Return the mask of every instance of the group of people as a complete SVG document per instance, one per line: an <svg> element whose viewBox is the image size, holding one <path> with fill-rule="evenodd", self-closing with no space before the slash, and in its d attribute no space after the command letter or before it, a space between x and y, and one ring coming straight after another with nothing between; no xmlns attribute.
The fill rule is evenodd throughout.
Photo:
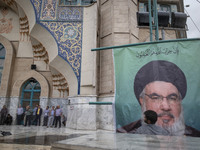
<svg viewBox="0 0 200 150"><path fill-rule="evenodd" d="M61 126L61 121L62 119L62 123L65 127L66 123L66 118L62 111L62 110L59 105L55 108L53 105L51 109L49 109L48 105L44 111L44 119L43 126L51 127L55 126L56 129L57 125L58 123L59 125L59 129Z"/></svg>
<svg viewBox="0 0 200 150"><path fill-rule="evenodd" d="M63 126L66 126L67 117L63 114L62 110L59 105L55 107L56 106L52 106L50 109L48 105L44 111L43 110L40 105L36 105L34 109L31 109L30 105L26 106L25 110L20 103L17 109L17 116L16 121L17 119L17 125L31 126L31 125L40 126L41 120L41 116L44 115L43 124L43 126L52 127L57 127L57 124L60 129L62 121ZM8 113L8 109L5 104L1 110L0 108L0 125L11 125L13 121L13 117Z"/></svg>
<svg viewBox="0 0 200 150"><path fill-rule="evenodd" d="M52 106L49 110L49 106L48 105L44 111L44 115L43 126L51 127L55 127L56 129L58 123L60 125L58 126L60 129L61 125L61 119L64 126L66 125L66 118L63 114L62 110L58 104L58 106L54 107L56 106ZM37 112L36 110L36 114L37 116ZM37 122L36 123L37 125Z"/></svg>
<svg viewBox="0 0 200 150"><path fill-rule="evenodd" d="M52 106L50 109L48 105L44 111L43 110L40 105L36 105L34 109L31 109L29 105L28 106L27 105L25 111L20 104L17 110L17 125L21 125L23 121L24 122L24 126L32 126L30 125L40 126L41 120L42 113L43 115L44 113L43 126L52 127L57 127L58 122L59 124L59 129L61 126L61 116L62 118L62 122L65 127L66 123L66 118L63 114L62 110L59 105L55 107L56 106Z"/></svg>
<svg viewBox="0 0 200 150"><path fill-rule="evenodd" d="M13 120L12 116L8 113L8 109L7 109L6 105L4 105L0 112L1 115L0 116L1 117L0 120L0 125L11 125Z"/></svg>

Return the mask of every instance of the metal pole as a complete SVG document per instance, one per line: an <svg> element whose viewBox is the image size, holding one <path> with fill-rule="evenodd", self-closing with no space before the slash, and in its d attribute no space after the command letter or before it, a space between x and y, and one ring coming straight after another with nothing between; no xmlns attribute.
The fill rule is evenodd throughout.
<svg viewBox="0 0 200 150"><path fill-rule="evenodd" d="M81 5L81 0L77 0L77 5Z"/></svg>
<svg viewBox="0 0 200 150"><path fill-rule="evenodd" d="M106 50L114 49L121 48L129 47L142 45L151 44L153 43L151 42L145 42L141 43L137 43L124 45L114 46L107 47L103 47L95 48L91 49L91 51L95 51ZM152 44L160 43L175 42L189 41L194 40L200 40L200 38L193 38L189 39L183 39L169 40L160 41L156 41Z"/></svg>
<svg viewBox="0 0 200 150"><path fill-rule="evenodd" d="M89 102L89 105L112 105L114 103L110 102Z"/></svg>
<svg viewBox="0 0 200 150"><path fill-rule="evenodd" d="M151 11L151 0L148 0L149 16L149 20L150 32L150 40L152 43L153 39L152 34L153 36L152 29L152 20L151 16L152 18Z"/></svg>
<svg viewBox="0 0 200 150"><path fill-rule="evenodd" d="M154 8L153 6L154 10L154 17L155 31L155 38L157 42L159 40L159 36L158 25L158 19L157 6L157 0L154 0L153 3Z"/></svg>
<svg viewBox="0 0 200 150"><path fill-rule="evenodd" d="M161 30L162 36L162 40L165 40L165 33L164 29Z"/></svg>

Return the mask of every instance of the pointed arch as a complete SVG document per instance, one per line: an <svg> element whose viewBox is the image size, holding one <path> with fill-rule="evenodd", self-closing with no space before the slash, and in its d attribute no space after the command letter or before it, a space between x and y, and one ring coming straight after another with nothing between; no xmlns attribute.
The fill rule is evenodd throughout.
<svg viewBox="0 0 200 150"><path fill-rule="evenodd" d="M17 4L20 5L21 9L22 7L24 12L27 16L29 21L30 33L29 33L31 37L32 37L39 41L45 48L48 53L49 59L49 64L50 68L52 67L56 68L59 72L63 74L68 81L69 83L69 90L70 88L69 94L70 96L75 95L77 95L78 91L78 81L76 76L71 66L63 59L58 55L58 45L56 41L49 31L39 24L36 21L37 16L35 15L33 7L30 1L24 0L19 0L21 1L16 1ZM63 67L64 65L64 69Z"/></svg>
<svg viewBox="0 0 200 150"><path fill-rule="evenodd" d="M29 22L30 36L36 39L42 43L42 44L46 49L49 55L49 62L53 60L58 54L58 48L57 43L53 36L52 36L50 32L49 32L43 27L36 22L36 15L33 7L31 3L31 1L23 0L19 1L16 1L16 2L23 10L27 17Z"/></svg>
<svg viewBox="0 0 200 150"><path fill-rule="evenodd" d="M15 55L13 49L11 42L7 39L1 35L0 36L0 43L4 46L6 53L5 57L4 66L7 66L5 67L4 68L2 73L1 84L0 91L1 95L0 96L7 97L8 97L10 93L9 92L9 88L10 90L9 86L11 85L11 76L12 72L11 71L13 70L13 66L12 63L13 65L14 55Z"/></svg>
<svg viewBox="0 0 200 150"><path fill-rule="evenodd" d="M39 83L41 87L41 94L40 96L44 98L49 98L49 87L50 89L48 82L45 77L36 71L32 70L30 71L25 73L24 76L22 76L19 78L18 79L14 84L12 89L12 93L11 96L15 97L19 97L20 95L21 90L24 83L31 78L32 78L36 79Z"/></svg>
<svg viewBox="0 0 200 150"><path fill-rule="evenodd" d="M51 67L56 68L58 72L59 72L67 79L69 87L69 96L73 96L77 95L78 91L78 81L75 74L72 69L70 65L59 56L57 56L50 64Z"/></svg>

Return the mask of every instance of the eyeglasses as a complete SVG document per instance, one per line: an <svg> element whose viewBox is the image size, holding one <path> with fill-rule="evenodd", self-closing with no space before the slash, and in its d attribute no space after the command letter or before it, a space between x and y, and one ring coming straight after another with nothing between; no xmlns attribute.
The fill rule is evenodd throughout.
<svg viewBox="0 0 200 150"><path fill-rule="evenodd" d="M154 102L162 102L164 98L166 98L169 103L176 103L180 101L180 98L177 94L173 93L165 97L164 97L155 93L149 95L148 94L144 94L147 96Z"/></svg>

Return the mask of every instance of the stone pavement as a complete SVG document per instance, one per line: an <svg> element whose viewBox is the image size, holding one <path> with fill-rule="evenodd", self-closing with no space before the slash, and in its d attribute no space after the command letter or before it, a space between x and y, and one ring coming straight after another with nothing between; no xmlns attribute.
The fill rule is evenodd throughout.
<svg viewBox="0 0 200 150"><path fill-rule="evenodd" d="M74 130L62 127L63 128L49 128L40 126L35 126L27 127L14 125L12 126L2 126L1 124L0 129L2 131L7 131L12 133L12 135L6 136L0 136L0 150L63 150L67 149L70 150L74 149L79 150L98 150L102 149L111 150L153 150L157 149L162 150L200 150L200 138L196 138L181 136L182 137L170 136L151 136L147 135L127 134L114 133L113 131L98 130L96 131L78 130Z"/></svg>

